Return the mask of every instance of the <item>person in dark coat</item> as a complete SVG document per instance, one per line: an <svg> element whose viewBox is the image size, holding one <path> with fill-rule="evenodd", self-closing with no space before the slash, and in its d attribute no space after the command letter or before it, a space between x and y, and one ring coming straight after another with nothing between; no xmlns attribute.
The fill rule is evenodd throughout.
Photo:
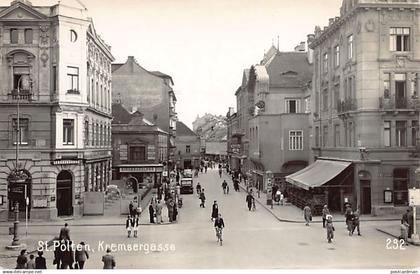
<svg viewBox="0 0 420 274"><path fill-rule="evenodd" d="M360 215L359 210L356 210L356 212L354 212L354 218L353 220L352 235L357 228L358 237L359 236L361 236L360 231Z"/></svg>
<svg viewBox="0 0 420 274"><path fill-rule="evenodd" d="M413 211L411 210L410 209L407 216L408 218L408 226L409 224L408 233L408 238L410 238L410 240L413 232L414 226L414 220Z"/></svg>
<svg viewBox="0 0 420 274"><path fill-rule="evenodd" d="M218 217L218 212L219 214L217 201L214 201L214 203L212 207L212 211L211 218L212 221Z"/></svg>
<svg viewBox="0 0 420 274"><path fill-rule="evenodd" d="M150 203L149 208L149 215L150 223L155 223L154 220L154 208L152 204L153 203Z"/></svg>
<svg viewBox="0 0 420 274"><path fill-rule="evenodd" d="M72 248L72 242L68 240L62 240L61 244L63 246L61 250L62 250L61 263L62 261L61 268L62 269L66 269L68 268L73 269L74 259L74 252Z"/></svg>
<svg viewBox="0 0 420 274"><path fill-rule="evenodd" d="M106 255L102 256L103 268L104 269L114 269L116 266L115 258L111 255L111 249L109 248L107 248L106 253Z"/></svg>
<svg viewBox="0 0 420 274"><path fill-rule="evenodd" d="M20 255L18 256L16 261L17 265L16 264L16 269L26 269L27 264L28 260L25 254L26 252L26 250L25 249L20 251Z"/></svg>
<svg viewBox="0 0 420 274"><path fill-rule="evenodd" d="M76 264L78 269L84 269L85 262L89 259L89 255L84 242L82 240L79 245L76 251L75 252L75 258Z"/></svg>
<svg viewBox="0 0 420 274"><path fill-rule="evenodd" d="M173 221L176 221L177 220L178 210L177 204L174 202L173 205Z"/></svg>
<svg viewBox="0 0 420 274"><path fill-rule="evenodd" d="M248 193L247 197L246 195L246 200L249 211L251 211L252 207L253 200L254 198L251 193Z"/></svg>
<svg viewBox="0 0 420 274"><path fill-rule="evenodd" d="M70 240L70 231L68 227L68 223L65 223L63 229L62 227L60 231L59 238L61 240Z"/></svg>
<svg viewBox="0 0 420 274"><path fill-rule="evenodd" d="M47 269L46 264L46 260L43 256L43 251L38 251L38 256L35 260L35 268L38 269Z"/></svg>
<svg viewBox="0 0 420 274"><path fill-rule="evenodd" d="M226 194L227 194L227 189L228 185L226 181L224 180L222 183L223 193Z"/></svg>
<svg viewBox="0 0 420 274"><path fill-rule="evenodd" d="M129 206L129 216L133 216L134 214L134 205L132 201L130 201Z"/></svg>
<svg viewBox="0 0 420 274"><path fill-rule="evenodd" d="M200 194L199 198L201 201L200 207L205 208L205 200L206 198L204 193L204 189L202 189Z"/></svg>
<svg viewBox="0 0 420 274"><path fill-rule="evenodd" d="M55 246L54 251L54 257L53 264L56 265L56 269L61 269L61 264L62 252L60 248L60 247L61 244L59 242L57 247L57 243L53 246ZM54 241L56 241L60 242L60 240L56 238L55 239Z"/></svg>
<svg viewBox="0 0 420 274"><path fill-rule="evenodd" d="M347 228L349 232L349 236L352 236L353 234L353 227L355 216L353 212L354 211L350 211L350 213L348 213L346 218Z"/></svg>

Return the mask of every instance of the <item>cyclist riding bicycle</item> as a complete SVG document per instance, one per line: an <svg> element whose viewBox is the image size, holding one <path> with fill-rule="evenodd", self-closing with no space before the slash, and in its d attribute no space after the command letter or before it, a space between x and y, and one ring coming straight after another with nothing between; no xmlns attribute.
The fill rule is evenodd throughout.
<svg viewBox="0 0 420 274"><path fill-rule="evenodd" d="M223 219L221 216L221 214L218 214L218 216L215 221L214 224L215 230L216 232L217 242L220 242L220 245L222 245L222 240L223 242L222 236L222 232L224 227L225 227Z"/></svg>

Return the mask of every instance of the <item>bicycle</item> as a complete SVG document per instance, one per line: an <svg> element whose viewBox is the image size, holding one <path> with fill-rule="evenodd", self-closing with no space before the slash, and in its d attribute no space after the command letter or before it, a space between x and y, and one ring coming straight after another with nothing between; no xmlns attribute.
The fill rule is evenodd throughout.
<svg viewBox="0 0 420 274"><path fill-rule="evenodd" d="M223 229L218 227L216 227L216 233L217 241L220 245L221 247L223 243L222 234Z"/></svg>

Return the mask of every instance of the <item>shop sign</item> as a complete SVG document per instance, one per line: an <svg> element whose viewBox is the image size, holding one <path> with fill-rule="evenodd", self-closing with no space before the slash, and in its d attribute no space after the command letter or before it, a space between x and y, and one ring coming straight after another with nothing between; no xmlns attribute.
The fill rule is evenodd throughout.
<svg viewBox="0 0 420 274"><path fill-rule="evenodd" d="M150 173L161 172L163 171L163 167L122 167L124 168L120 168L120 172L123 173Z"/></svg>
<svg viewBox="0 0 420 274"><path fill-rule="evenodd" d="M409 189L409 205L412 206L419 206L420 204L420 189L412 188L414 189Z"/></svg>
<svg viewBox="0 0 420 274"><path fill-rule="evenodd" d="M41 198L39 199L34 199L32 203L33 207L36 208L44 208L48 207L48 199L46 198Z"/></svg>

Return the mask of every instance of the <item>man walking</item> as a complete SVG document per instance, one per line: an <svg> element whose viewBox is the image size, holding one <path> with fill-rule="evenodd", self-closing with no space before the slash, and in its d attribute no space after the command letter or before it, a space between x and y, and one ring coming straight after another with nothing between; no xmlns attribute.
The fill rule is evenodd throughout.
<svg viewBox="0 0 420 274"><path fill-rule="evenodd" d="M114 269L116 265L114 257L111 254L111 250L109 247L106 251L106 256L105 254L102 258L103 265L103 269Z"/></svg>
<svg viewBox="0 0 420 274"><path fill-rule="evenodd" d="M202 189L200 194L199 198L201 201L200 207L203 208L205 208L205 200L206 198L204 193L204 189Z"/></svg>
<svg viewBox="0 0 420 274"><path fill-rule="evenodd" d="M65 223L63 229L62 227L60 231L59 238L61 240L70 240L70 232L68 227L68 223Z"/></svg>
<svg viewBox="0 0 420 274"><path fill-rule="evenodd" d="M214 201L214 203L212 207L212 211L211 218L212 221L217 218L219 212L218 207L217 201Z"/></svg>
<svg viewBox="0 0 420 274"><path fill-rule="evenodd" d="M247 196L246 195L246 200L249 211L253 210L252 209L253 200L254 198L250 192L249 192Z"/></svg>
<svg viewBox="0 0 420 274"><path fill-rule="evenodd" d="M86 248L84 241L80 242L80 243L78 248L76 248L75 255L75 259L78 269L84 269L84 266L86 261L89 257L89 255Z"/></svg>
<svg viewBox="0 0 420 274"><path fill-rule="evenodd" d="M312 216L311 209L309 205L306 205L303 210L305 222L307 223L304 225L309 226L309 224L312 220Z"/></svg>
<svg viewBox="0 0 420 274"><path fill-rule="evenodd" d="M358 237L359 236L361 236L360 231L360 214L358 208L354 214L353 213L354 218L353 220L352 235L357 228Z"/></svg>
<svg viewBox="0 0 420 274"><path fill-rule="evenodd" d="M326 215L326 223L327 233L327 237L328 243L331 243L333 238L334 238L334 233L335 229L332 222L332 216L330 215Z"/></svg>
<svg viewBox="0 0 420 274"><path fill-rule="evenodd" d="M328 209L327 205L324 205L323 209L322 210L323 227L324 228L326 227L327 215L331 214L330 213L329 209Z"/></svg>
<svg viewBox="0 0 420 274"><path fill-rule="evenodd" d="M351 209L349 213L348 213L346 218L347 228L349 232L349 236L352 236L353 235L353 231L354 231L353 227L355 216L352 210Z"/></svg>
<svg viewBox="0 0 420 274"><path fill-rule="evenodd" d="M156 220L157 224L161 224L162 222L162 211L163 207L161 203L161 200L158 200L158 202L156 206Z"/></svg>
<svg viewBox="0 0 420 274"><path fill-rule="evenodd" d="M226 194L227 194L227 187L228 185L226 181L224 180L222 183L223 193Z"/></svg>

